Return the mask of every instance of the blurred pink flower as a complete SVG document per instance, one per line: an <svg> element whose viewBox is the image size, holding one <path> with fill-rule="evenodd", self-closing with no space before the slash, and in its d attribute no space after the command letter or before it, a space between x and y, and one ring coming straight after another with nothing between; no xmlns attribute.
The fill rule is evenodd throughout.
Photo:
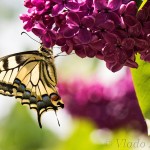
<svg viewBox="0 0 150 150"><path fill-rule="evenodd" d="M89 84L82 80L77 80L71 83L63 82L59 83L59 91L65 103L65 107L72 116L79 117L84 117L90 119L95 122L98 128L104 128L115 129L127 126L128 127L135 129L142 132L147 132L147 127L143 116L138 103L132 82L132 80L130 74L128 73L127 75L115 84L114 85L109 87L105 87L104 85L100 84L95 81Z"/></svg>

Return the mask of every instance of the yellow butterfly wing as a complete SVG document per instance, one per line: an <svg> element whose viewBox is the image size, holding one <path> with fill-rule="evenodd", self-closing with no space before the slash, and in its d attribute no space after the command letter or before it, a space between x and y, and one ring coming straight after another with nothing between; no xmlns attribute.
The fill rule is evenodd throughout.
<svg viewBox="0 0 150 150"><path fill-rule="evenodd" d="M47 58L37 51L33 51L31 52L25 52L12 55L0 59L0 93L4 95L13 96L20 100L22 104L28 104L30 107L30 109L35 109L37 110L39 126L42 127L40 119L43 112L47 111L48 109L52 109L56 111L58 108L62 108L65 106L64 105L57 91L56 87L57 81L55 67L53 61L50 61L50 58ZM9 64L11 59L12 64Z"/></svg>
<svg viewBox="0 0 150 150"><path fill-rule="evenodd" d="M33 56L35 56L33 55L38 56L37 53L39 51L29 51L31 52L26 52L18 53L11 55L5 56L7 57L0 58L0 94L11 96L14 96L13 92L12 88L13 90L13 82L18 72L24 64L30 57L31 59L31 55Z"/></svg>

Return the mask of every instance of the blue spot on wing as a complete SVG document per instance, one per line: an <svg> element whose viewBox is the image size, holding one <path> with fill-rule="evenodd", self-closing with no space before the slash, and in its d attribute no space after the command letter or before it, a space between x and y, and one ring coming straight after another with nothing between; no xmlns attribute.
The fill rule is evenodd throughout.
<svg viewBox="0 0 150 150"><path fill-rule="evenodd" d="M48 95L42 95L42 100L40 100L37 102L37 106L38 110L42 110L40 109L45 108L47 111L47 107L50 107L55 110L58 108L52 104Z"/></svg>
<svg viewBox="0 0 150 150"><path fill-rule="evenodd" d="M14 83L18 84L18 86L21 82L19 79L15 78Z"/></svg>
<svg viewBox="0 0 150 150"><path fill-rule="evenodd" d="M37 102L37 101L35 96L31 96L30 99L30 104L36 104Z"/></svg>
<svg viewBox="0 0 150 150"><path fill-rule="evenodd" d="M48 95L43 95L42 98L43 102L47 105L45 106L49 106L53 104L51 103Z"/></svg>
<svg viewBox="0 0 150 150"><path fill-rule="evenodd" d="M27 90L25 90L22 97L24 99L30 99L31 95L31 92Z"/></svg>
<svg viewBox="0 0 150 150"><path fill-rule="evenodd" d="M17 92L22 92L23 93L25 91L26 87L24 84L19 84L21 85L17 88Z"/></svg>
<svg viewBox="0 0 150 150"><path fill-rule="evenodd" d="M57 110L57 107L52 104L50 99L48 95L43 95L42 98L43 102L44 102L46 107L44 108L50 107L55 110Z"/></svg>
<svg viewBox="0 0 150 150"><path fill-rule="evenodd" d="M39 100L37 103L37 106L38 110L42 110L40 109L45 108L45 103L43 101Z"/></svg>
<svg viewBox="0 0 150 150"><path fill-rule="evenodd" d="M20 88L23 92L26 88L27 87L23 84L22 85L21 83Z"/></svg>

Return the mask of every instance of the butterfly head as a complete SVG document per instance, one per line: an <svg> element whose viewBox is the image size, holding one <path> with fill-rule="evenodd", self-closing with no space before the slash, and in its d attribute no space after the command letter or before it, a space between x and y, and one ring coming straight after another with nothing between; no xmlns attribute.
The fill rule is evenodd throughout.
<svg viewBox="0 0 150 150"><path fill-rule="evenodd" d="M47 57L51 57L53 54L53 53L52 49L44 47L45 46L41 45L39 51L41 53L43 53L41 54Z"/></svg>

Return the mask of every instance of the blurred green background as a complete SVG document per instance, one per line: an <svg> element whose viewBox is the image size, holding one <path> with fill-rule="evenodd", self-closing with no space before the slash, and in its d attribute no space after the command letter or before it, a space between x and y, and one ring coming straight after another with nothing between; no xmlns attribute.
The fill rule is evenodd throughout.
<svg viewBox="0 0 150 150"><path fill-rule="evenodd" d="M40 129L37 122L36 114L37 113L25 106L23 106L19 103L13 98L5 97L0 95L0 150L69 150L74 150L78 149L83 150L112 150L116 149L121 150L148 150L150 146L149 138L145 135L137 131L124 127L113 130L107 129L99 129L94 122L87 118L73 117L66 109L58 111L58 116L61 126L58 126L56 117L54 112L47 112L43 114L42 119L43 128ZM39 44L35 42L27 36L23 35L21 37L21 33L23 30L23 25L19 18L19 14L26 12L26 10L23 5L23 1L14 0L10 1L6 0L0 0L0 55L1 57L9 54L29 50L34 50L39 48ZM125 73L125 68L115 74L107 70L104 63L96 59L89 59L91 58L81 59L74 55L69 56L61 57L56 58L55 62L57 67L58 77L59 82L64 81L70 83L76 79L81 79L89 83L96 79L100 83L107 87L112 86L115 82L123 77ZM57 47L54 52L56 54L61 51ZM34 35L29 34L38 40Z"/></svg>

